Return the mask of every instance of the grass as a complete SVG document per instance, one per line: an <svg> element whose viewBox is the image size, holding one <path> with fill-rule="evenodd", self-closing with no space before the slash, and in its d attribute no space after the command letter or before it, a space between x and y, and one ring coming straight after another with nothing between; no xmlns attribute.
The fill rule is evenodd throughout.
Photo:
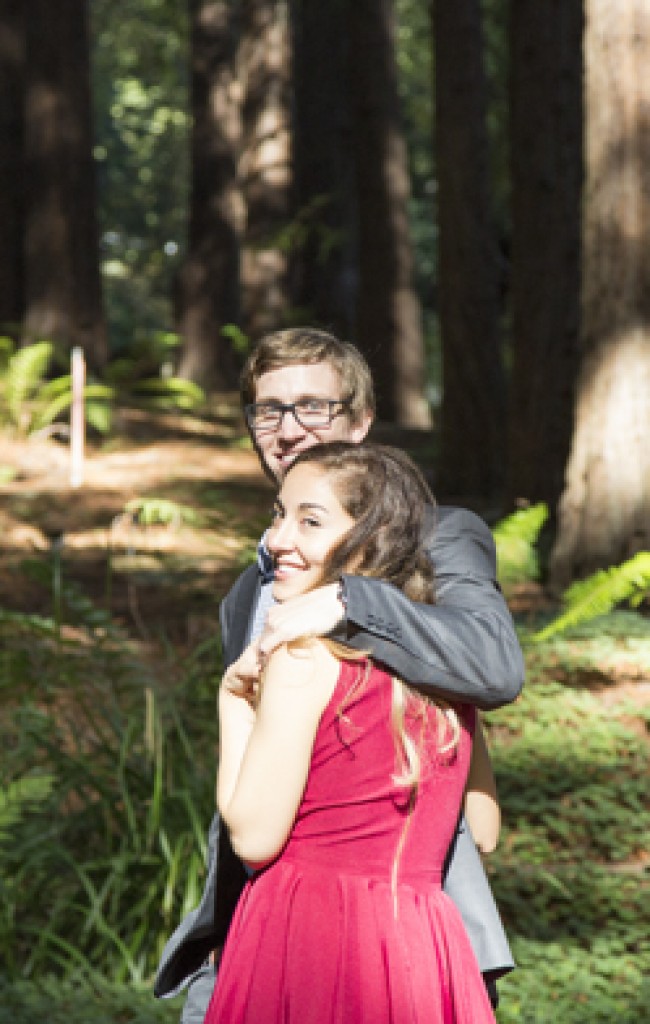
<svg viewBox="0 0 650 1024"><path fill-rule="evenodd" d="M617 614L549 644L527 647L529 676L523 697L513 706L490 716L489 727L505 823L499 850L488 859L491 879L519 968L500 983L499 1024L561 1022L565 1024L626 1024L650 1019L650 864L647 856L650 831L650 806L647 798L649 705L643 703L644 679L620 686L614 671L624 649L627 672L633 663L627 635L634 636L641 673L650 652L650 635L646 619ZM599 680L596 690L585 688L585 680Z"/></svg>

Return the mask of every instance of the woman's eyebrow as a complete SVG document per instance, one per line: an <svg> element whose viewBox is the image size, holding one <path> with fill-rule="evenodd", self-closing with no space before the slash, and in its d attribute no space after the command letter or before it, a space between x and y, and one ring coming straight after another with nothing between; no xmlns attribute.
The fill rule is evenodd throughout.
<svg viewBox="0 0 650 1024"><path fill-rule="evenodd" d="M326 507L314 502L301 502L298 507L300 511L313 510L318 510L322 512L327 514L328 510Z"/></svg>

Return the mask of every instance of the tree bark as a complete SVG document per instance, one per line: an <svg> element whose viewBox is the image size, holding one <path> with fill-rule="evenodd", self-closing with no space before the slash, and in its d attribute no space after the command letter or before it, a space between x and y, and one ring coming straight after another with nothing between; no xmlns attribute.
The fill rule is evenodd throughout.
<svg viewBox="0 0 650 1024"><path fill-rule="evenodd" d="M244 93L242 147L239 168L246 211L242 275L243 320L246 332L254 338L285 325L289 310L287 233L292 207L292 144L291 80L292 68L291 38L287 0L242 0L242 30L237 73Z"/></svg>
<svg viewBox="0 0 650 1024"><path fill-rule="evenodd" d="M551 562L551 581L557 588L600 567L620 562L639 550L650 548L650 262L647 257L650 241L650 13L646 0L588 0L585 37L586 182L583 207L582 362L577 395L573 440L559 512L559 531Z"/></svg>
<svg viewBox="0 0 650 1024"><path fill-rule="evenodd" d="M293 0L292 11L294 62L293 78L295 231L290 260L292 305L303 321L323 326L341 337L350 337L354 331L357 279L353 224L357 218L354 185L353 137L346 75L348 47L345 0Z"/></svg>
<svg viewBox="0 0 650 1024"><path fill-rule="evenodd" d="M480 0L434 0L433 23L435 50L435 109L438 182L439 266L439 310L443 357L443 400L441 418L441 458L438 492L464 499L491 498L499 494L504 481L506 402L499 329L499 261L497 240L490 202L488 143L486 120L486 92Z"/></svg>
<svg viewBox="0 0 650 1024"><path fill-rule="evenodd" d="M429 408L424 398L424 349L420 306L413 279L413 258L408 217L410 189L406 149L400 121L394 46L394 15L392 0L348 0L349 58L357 175L359 282L357 313L357 340L373 370L380 418L409 428L430 426Z"/></svg>
<svg viewBox="0 0 650 1024"><path fill-rule="evenodd" d="M0 250L0 331L19 337L24 310L24 265L23 244L24 222L24 47L23 5L22 0L4 0L0 5L0 136L2 143L0 150L0 223L2 227Z"/></svg>
<svg viewBox="0 0 650 1024"><path fill-rule="evenodd" d="M513 363L511 383L508 505L521 501L545 502L553 513L562 490L565 466L570 448L576 380L579 362L580 282L580 211L582 180L582 0L519 0L510 7L511 74L510 79L512 198L512 275Z"/></svg>
<svg viewBox="0 0 650 1024"><path fill-rule="evenodd" d="M98 370L107 359L107 336L103 311L96 212L96 186L93 148L87 8L85 0L60 0L55 12L48 0L29 0L25 7L26 49L26 89L25 140L26 162L26 245L25 268L26 309L24 329L25 339L48 338L68 349L78 345L84 349L89 365Z"/></svg>
<svg viewBox="0 0 650 1024"><path fill-rule="evenodd" d="M242 199L237 180L236 164L240 133L240 90L235 73L236 31L232 4L227 0L191 0L191 59L192 63L191 90L193 115L191 184L187 258L179 277L179 331L184 340L178 373L206 388L233 388L237 383L238 363L230 341L222 333L223 326L240 323L240 247L243 219Z"/></svg>

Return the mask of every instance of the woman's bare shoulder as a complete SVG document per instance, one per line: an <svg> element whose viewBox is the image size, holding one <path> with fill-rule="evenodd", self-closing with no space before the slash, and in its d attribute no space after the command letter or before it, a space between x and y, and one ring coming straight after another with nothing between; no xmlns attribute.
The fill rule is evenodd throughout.
<svg viewBox="0 0 650 1024"><path fill-rule="evenodd" d="M269 657L265 669L265 683L269 682L282 685L301 685L317 678L326 684L337 679L340 668L340 661L332 652L325 641L318 638L307 638L302 640L280 645Z"/></svg>

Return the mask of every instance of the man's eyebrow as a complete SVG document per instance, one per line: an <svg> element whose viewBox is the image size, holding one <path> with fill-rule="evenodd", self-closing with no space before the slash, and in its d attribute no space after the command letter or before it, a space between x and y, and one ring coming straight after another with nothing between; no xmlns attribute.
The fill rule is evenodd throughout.
<svg viewBox="0 0 650 1024"><path fill-rule="evenodd" d="M326 395L309 393L311 394L305 394L295 397L294 401L290 403L285 403L282 399L275 397L267 397L256 402L257 405L268 405L275 404L279 405L290 404L297 404L301 402L313 400L324 401L332 400Z"/></svg>

